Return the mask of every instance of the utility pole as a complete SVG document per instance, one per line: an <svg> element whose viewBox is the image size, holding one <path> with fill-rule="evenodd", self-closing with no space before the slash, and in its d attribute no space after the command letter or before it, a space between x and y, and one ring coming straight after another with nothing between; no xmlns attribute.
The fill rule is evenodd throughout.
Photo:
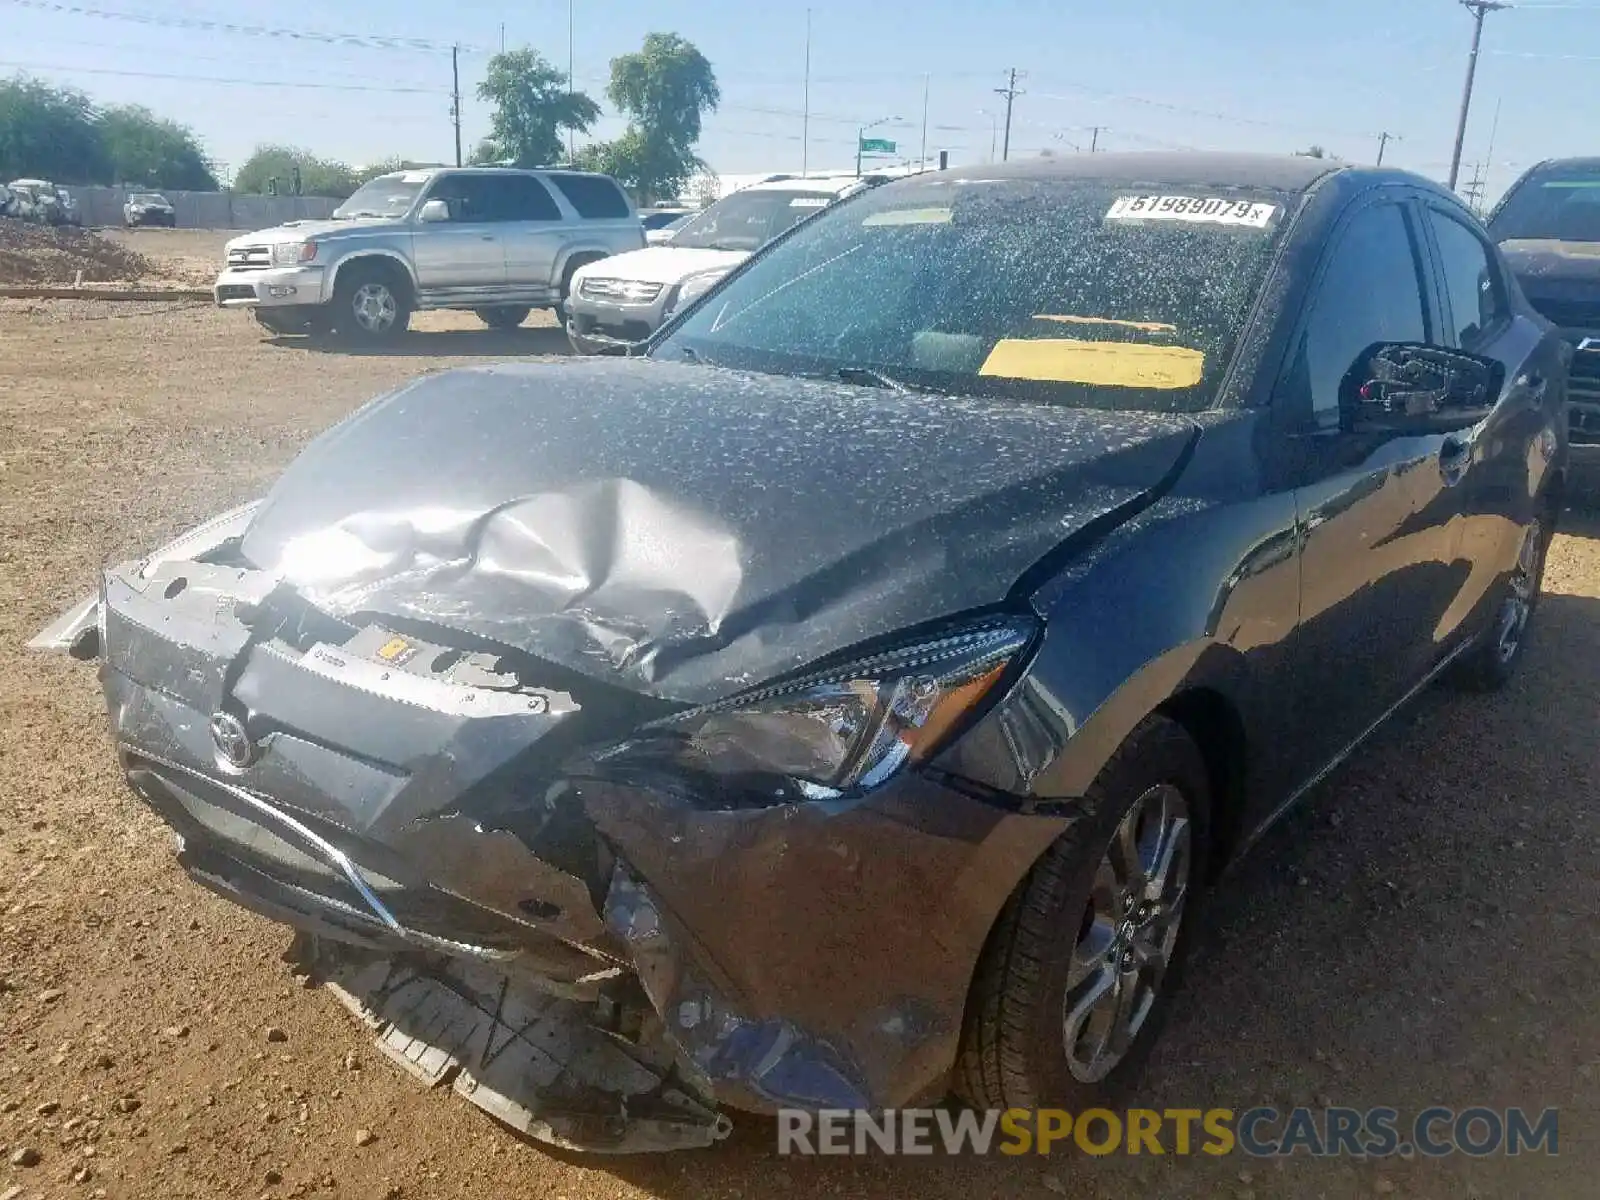
<svg viewBox="0 0 1600 1200"><path fill-rule="evenodd" d="M1097 152L1098 140L1099 135L1103 130L1107 130L1107 127L1095 125L1091 129L1091 145L1089 151L1092 154Z"/></svg>
<svg viewBox="0 0 1600 1200"><path fill-rule="evenodd" d="M1505 0L1459 0L1474 15L1474 29L1447 186L1453 191L1457 185L1480 45L1484 19L1487 13L1511 7Z"/></svg>
<svg viewBox="0 0 1600 1200"><path fill-rule="evenodd" d="M802 146L802 178L806 177L808 169L809 133L809 101L812 29L812 9L808 7L806 11L806 22L803 119Z"/></svg>
<svg viewBox="0 0 1600 1200"><path fill-rule="evenodd" d="M929 101L931 84L931 75L925 73L924 80L924 91L922 117L921 148L920 157L920 169L925 172L927 168L927 140Z"/></svg>
<svg viewBox="0 0 1600 1200"><path fill-rule="evenodd" d="M1016 84L1019 73L1014 67L1009 70L1009 81L1007 87L994 89L996 93L1006 98L1005 122L1005 128L1002 152L1002 161L1007 160L1009 155L1009 144L1012 120L1012 112L1015 97L1019 94Z"/></svg>
<svg viewBox="0 0 1600 1200"><path fill-rule="evenodd" d="M453 78L452 95L452 113L454 128L455 164L459 168L462 164L461 127L461 101L459 83L459 45L452 45L452 74Z"/></svg>
<svg viewBox="0 0 1600 1200"><path fill-rule="evenodd" d="M1387 144L1390 140L1399 140L1393 135L1385 131L1380 133L1380 144L1375 165L1381 166L1384 158Z"/></svg>
<svg viewBox="0 0 1600 1200"><path fill-rule="evenodd" d="M1484 191L1485 178L1483 165L1481 162L1474 167L1473 176L1462 189L1462 195L1467 201L1470 209L1476 214L1481 216L1481 201Z"/></svg>

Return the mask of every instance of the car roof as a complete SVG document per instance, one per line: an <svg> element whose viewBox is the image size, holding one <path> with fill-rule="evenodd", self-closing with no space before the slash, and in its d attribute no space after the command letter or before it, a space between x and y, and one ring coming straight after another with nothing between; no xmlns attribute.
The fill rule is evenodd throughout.
<svg viewBox="0 0 1600 1200"><path fill-rule="evenodd" d="M869 183L868 178L852 176L795 177L767 180L743 188L738 191L811 191L838 194L857 186L863 186Z"/></svg>
<svg viewBox="0 0 1600 1200"><path fill-rule="evenodd" d="M412 174L425 174L431 177L443 173L488 174L519 174L556 173L587 176L608 179L613 178L603 173L556 165L524 168L503 166L464 166L460 167L442 166L407 168L385 173L381 178Z"/></svg>
<svg viewBox="0 0 1600 1200"><path fill-rule="evenodd" d="M1291 192L1304 191L1331 173L1365 169L1331 160L1305 156L1207 152L1171 152L1159 151L1061 155L1012 160L1008 162L960 167L932 174L936 178L975 180L1073 178L1119 182L1184 186L1220 185Z"/></svg>

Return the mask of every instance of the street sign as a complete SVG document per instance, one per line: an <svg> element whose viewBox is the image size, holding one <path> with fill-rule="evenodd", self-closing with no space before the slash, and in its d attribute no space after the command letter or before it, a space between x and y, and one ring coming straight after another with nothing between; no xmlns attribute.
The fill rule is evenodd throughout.
<svg viewBox="0 0 1600 1200"><path fill-rule="evenodd" d="M887 153L891 154L896 152L897 146L895 142L887 139L861 137L860 142L860 150L864 153Z"/></svg>

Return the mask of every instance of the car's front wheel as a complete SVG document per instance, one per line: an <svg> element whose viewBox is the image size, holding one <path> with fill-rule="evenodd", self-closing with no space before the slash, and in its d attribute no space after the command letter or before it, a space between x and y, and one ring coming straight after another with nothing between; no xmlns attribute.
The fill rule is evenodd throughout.
<svg viewBox="0 0 1600 1200"><path fill-rule="evenodd" d="M1470 691L1497 691L1509 682L1522 656L1531 621L1538 604L1549 543L1553 533L1553 514L1547 511L1532 520L1524 530L1518 554L1492 625L1483 639L1460 662L1450 679L1457 686Z"/></svg>
<svg viewBox="0 0 1600 1200"><path fill-rule="evenodd" d="M476 315L491 329L505 331L519 327L532 311L529 306L495 306L475 309Z"/></svg>
<svg viewBox="0 0 1600 1200"><path fill-rule="evenodd" d="M337 279L332 307L334 327L342 336L357 342L377 343L390 340L403 334L408 326L411 310L410 288L401 282L396 271L383 265L356 263L342 270Z"/></svg>
<svg viewBox="0 0 1600 1200"><path fill-rule="evenodd" d="M1208 860L1210 800L1207 770L1196 744L1179 723L1154 715L1140 725L1101 772L1085 799L1082 817L1033 868L1009 902L990 936L968 999L962 1048L955 1074L956 1089L968 1103L980 1108L1082 1107L1136 1074L1178 982L1197 919L1203 864Z"/></svg>

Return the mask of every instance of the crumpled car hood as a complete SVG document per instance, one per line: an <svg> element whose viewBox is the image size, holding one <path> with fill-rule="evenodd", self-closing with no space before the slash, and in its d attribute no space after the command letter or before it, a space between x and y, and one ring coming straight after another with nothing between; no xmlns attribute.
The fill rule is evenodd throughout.
<svg viewBox="0 0 1600 1200"><path fill-rule="evenodd" d="M312 443L269 492L242 540L242 552L255 566L281 574L314 605L336 616L389 616L453 628L647 695L689 703L707 703L871 637L1005 600L1019 576L1083 525L1159 483L1196 434L1187 418L968 400L636 359L503 365L431 375L365 407Z"/></svg>

